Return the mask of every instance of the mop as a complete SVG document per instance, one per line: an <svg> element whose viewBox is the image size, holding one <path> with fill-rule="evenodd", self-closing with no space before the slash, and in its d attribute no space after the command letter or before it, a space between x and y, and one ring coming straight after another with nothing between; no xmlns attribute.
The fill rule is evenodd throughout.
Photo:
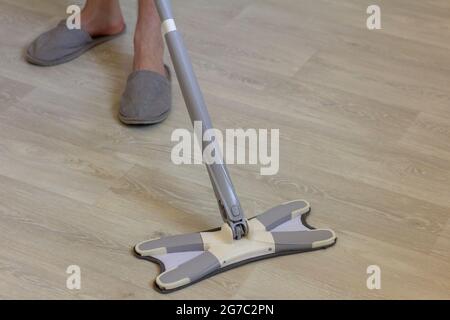
<svg viewBox="0 0 450 320"><path fill-rule="evenodd" d="M178 290L222 272L258 260L327 248L335 244L337 239L335 233L328 229L314 229L305 220L311 209L310 204L303 200L291 201L275 207L251 219L246 218L225 164L221 162L211 163L207 162L206 166L224 223L221 227L214 230L184 235L171 236L145 241L136 245L134 249L137 256L159 264L162 272L155 281L156 287L162 294ZM204 132L213 127L205 102L187 51L174 20L170 0L155 0L162 23L162 28L186 105L192 122L201 121ZM206 142L197 136L203 149L215 141Z"/></svg>

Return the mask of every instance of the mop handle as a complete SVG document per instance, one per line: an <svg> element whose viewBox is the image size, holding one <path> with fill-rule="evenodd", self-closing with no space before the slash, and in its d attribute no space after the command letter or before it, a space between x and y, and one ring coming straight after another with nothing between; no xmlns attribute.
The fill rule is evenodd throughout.
<svg viewBox="0 0 450 320"><path fill-rule="evenodd" d="M181 35L177 29L173 16L170 0L154 0L162 22L162 27L166 41L186 105L192 122L201 122L203 127L203 132L213 128L212 122L209 114L188 53ZM248 232L247 222L224 161L219 162L221 163L206 164L209 175L219 206L223 220L230 226L235 239L239 239ZM203 150L211 143L215 143L215 152L219 153L220 149L215 141L209 142L205 142L203 137L197 137ZM221 161L224 158L220 155Z"/></svg>

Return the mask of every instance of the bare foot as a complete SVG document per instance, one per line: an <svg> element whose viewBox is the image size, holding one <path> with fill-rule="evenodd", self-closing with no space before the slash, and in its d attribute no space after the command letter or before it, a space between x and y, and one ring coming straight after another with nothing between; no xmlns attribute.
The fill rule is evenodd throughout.
<svg viewBox="0 0 450 320"><path fill-rule="evenodd" d="M122 14L118 0L89 0L82 11L81 16L82 28L92 36L92 37L105 36L117 34L123 31L125 27L125 23Z"/></svg>

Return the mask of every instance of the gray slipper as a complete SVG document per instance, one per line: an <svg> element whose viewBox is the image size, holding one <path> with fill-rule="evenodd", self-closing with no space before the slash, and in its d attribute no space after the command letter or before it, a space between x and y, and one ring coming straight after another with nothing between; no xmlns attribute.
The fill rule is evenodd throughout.
<svg viewBox="0 0 450 320"><path fill-rule="evenodd" d="M125 91L123 95L120 103L119 120L125 124L132 125L147 125L159 123L165 120L169 115L171 107L171 77L169 68L165 66L167 73L167 78L156 72L144 70L136 71L131 74L128 79Z"/></svg>
<svg viewBox="0 0 450 320"><path fill-rule="evenodd" d="M83 30L73 29L75 30L69 30L66 25L66 20L62 20L56 27L38 37L29 47L26 54L26 60L30 63L41 66L52 66L65 63L75 59L87 51L98 45L115 38L125 33L126 28L118 34L109 36L95 37L91 37L89 33Z"/></svg>

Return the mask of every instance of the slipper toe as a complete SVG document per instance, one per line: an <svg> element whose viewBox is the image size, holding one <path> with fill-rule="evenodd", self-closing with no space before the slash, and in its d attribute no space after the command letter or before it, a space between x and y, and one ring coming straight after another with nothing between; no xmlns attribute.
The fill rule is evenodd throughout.
<svg viewBox="0 0 450 320"><path fill-rule="evenodd" d="M171 89L170 80L156 72L145 70L141 70L132 73L128 79L125 91L123 94L120 104L119 119L126 124L155 124L161 122L167 118L171 108Z"/></svg>
<svg viewBox="0 0 450 320"><path fill-rule="evenodd" d="M66 25L65 20L62 20L56 27L41 35L31 44L27 50L27 60L33 64L42 65L56 64L65 58L81 50L93 41L92 37L84 30L69 30Z"/></svg>

